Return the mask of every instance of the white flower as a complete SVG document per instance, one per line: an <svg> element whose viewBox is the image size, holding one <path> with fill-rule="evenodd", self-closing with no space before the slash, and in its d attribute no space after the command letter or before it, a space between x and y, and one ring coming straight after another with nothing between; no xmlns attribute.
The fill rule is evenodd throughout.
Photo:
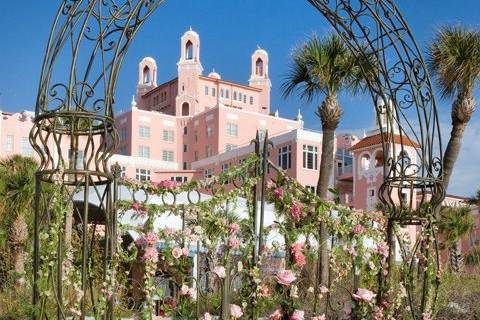
<svg viewBox="0 0 480 320"><path fill-rule="evenodd" d="M225 267L221 266L216 266L213 270L214 273L218 275L217 276L221 278L225 278L226 276L226 272Z"/></svg>

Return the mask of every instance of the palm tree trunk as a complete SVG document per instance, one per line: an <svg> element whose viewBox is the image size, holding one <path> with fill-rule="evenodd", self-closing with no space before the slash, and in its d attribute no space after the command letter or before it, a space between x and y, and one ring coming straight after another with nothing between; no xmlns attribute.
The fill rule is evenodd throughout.
<svg viewBox="0 0 480 320"><path fill-rule="evenodd" d="M335 131L341 118L342 112L335 95L327 95L325 100L318 109L317 114L320 118L322 123L322 149L319 176L316 192L320 199L324 200L328 200L328 193L330 178L333 172L334 160L335 136ZM319 237L319 267L320 271L319 284L328 285L329 273L329 261L328 242L329 236L328 231L324 223L320 224Z"/></svg>
<svg viewBox="0 0 480 320"><path fill-rule="evenodd" d="M28 238L28 227L25 221L25 217L21 214L18 214L12 225L10 233L10 241L12 245L12 254L14 266L14 270L18 277L16 283L16 287L22 287L25 281L24 275L25 271L25 245Z"/></svg>
<svg viewBox="0 0 480 320"><path fill-rule="evenodd" d="M449 252L450 264L450 268L453 273L457 273L461 271L462 267L462 256L460 250L460 246L461 240L454 242L450 248Z"/></svg>
<svg viewBox="0 0 480 320"><path fill-rule="evenodd" d="M457 160L461 147L461 143L467 123L452 123L452 128L449 140L444 154L443 165L443 175L444 187L446 191L448 188L454 165Z"/></svg>
<svg viewBox="0 0 480 320"><path fill-rule="evenodd" d="M475 110L475 100L469 92L461 92L452 104L452 128L448 144L444 154L443 165L443 180L445 189L447 191L454 166L459 154L461 146L461 142L467 125L470 120L472 115Z"/></svg>
<svg viewBox="0 0 480 320"><path fill-rule="evenodd" d="M334 134L334 130L323 130L322 148L320 168L319 178L317 184L317 194L321 200L328 200L328 189L331 175L333 168ZM328 246L329 234L324 223L321 223L319 233L320 242L319 247L320 280L320 284L327 286L329 274L329 257Z"/></svg>

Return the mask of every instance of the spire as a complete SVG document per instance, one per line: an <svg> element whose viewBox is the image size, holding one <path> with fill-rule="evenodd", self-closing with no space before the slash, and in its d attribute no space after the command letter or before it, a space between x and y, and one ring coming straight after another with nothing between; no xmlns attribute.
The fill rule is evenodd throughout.
<svg viewBox="0 0 480 320"><path fill-rule="evenodd" d="M131 104L131 108L136 108L137 104L135 100L135 96L132 96Z"/></svg>
<svg viewBox="0 0 480 320"><path fill-rule="evenodd" d="M303 115L302 117L301 111L299 108L298 111L296 119L298 121L302 121L303 119Z"/></svg>

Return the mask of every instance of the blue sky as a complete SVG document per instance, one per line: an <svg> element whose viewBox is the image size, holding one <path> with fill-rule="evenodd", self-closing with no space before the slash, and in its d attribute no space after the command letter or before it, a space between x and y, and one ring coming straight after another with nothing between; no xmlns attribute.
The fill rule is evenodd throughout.
<svg viewBox="0 0 480 320"><path fill-rule="evenodd" d="M201 0L167 1L145 25L130 49L125 61L117 89L116 110L126 109L135 91L138 62L145 56L153 56L157 61L159 82L175 77L179 51L179 38L191 26L201 36L201 59L206 75L214 68L226 79L243 83L247 82L250 70L250 55L258 45L267 50L270 56L270 74L272 81L272 110L279 109L281 117L294 117L300 107L308 128L319 129L319 122L313 113L318 103L307 104L294 98L285 100L281 97L279 88L287 69L291 49L314 32L320 35L330 32L330 27L322 16L305 1L279 0L241 0ZM24 0L20 1L0 1L2 40L0 47L0 109L6 111L33 110L41 64L48 34L59 1ZM479 0L424 0L418 1L398 0L397 4L408 22L420 46L424 48L438 26L461 23L468 26L480 28L478 20L480 5ZM470 169L475 170L473 164L480 162L480 146L466 139L450 191L466 195L472 194L480 185ZM340 130L355 130L373 126L373 110L367 97L342 96L340 101L346 112L340 126ZM448 135L450 102L438 100L444 134ZM466 134L468 138L480 133L478 123L480 116L478 111Z"/></svg>

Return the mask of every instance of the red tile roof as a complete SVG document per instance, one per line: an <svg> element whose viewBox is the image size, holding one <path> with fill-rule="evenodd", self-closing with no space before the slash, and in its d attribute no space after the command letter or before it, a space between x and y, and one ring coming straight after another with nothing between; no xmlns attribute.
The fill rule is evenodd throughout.
<svg viewBox="0 0 480 320"><path fill-rule="evenodd" d="M382 144L382 134L378 134L366 137L351 147L350 148L351 151L356 150L363 148ZM393 138L393 142L396 144L402 144L405 146L409 146L417 148L421 147L417 142L413 141L406 136L394 135ZM383 133L384 138L390 143L392 139L392 135L387 135Z"/></svg>

